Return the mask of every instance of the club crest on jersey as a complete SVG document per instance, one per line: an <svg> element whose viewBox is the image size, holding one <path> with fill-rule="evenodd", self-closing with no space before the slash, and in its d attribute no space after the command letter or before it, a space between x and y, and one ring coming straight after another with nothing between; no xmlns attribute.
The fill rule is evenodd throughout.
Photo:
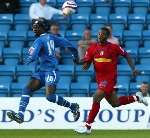
<svg viewBox="0 0 150 138"><path fill-rule="evenodd" d="M101 57L102 56L104 55L104 51L100 51L99 53Z"/></svg>
<svg viewBox="0 0 150 138"><path fill-rule="evenodd" d="M28 53L29 51L29 55L32 55L35 48L34 47L30 47Z"/></svg>
<svg viewBox="0 0 150 138"><path fill-rule="evenodd" d="M99 83L99 87L106 87L108 83L105 79L104 81L103 81Z"/></svg>

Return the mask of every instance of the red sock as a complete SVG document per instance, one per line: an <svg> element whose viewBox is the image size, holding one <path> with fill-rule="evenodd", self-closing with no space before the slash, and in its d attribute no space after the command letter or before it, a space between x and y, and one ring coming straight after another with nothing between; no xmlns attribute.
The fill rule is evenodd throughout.
<svg viewBox="0 0 150 138"><path fill-rule="evenodd" d="M96 116L99 111L100 107L100 103L96 102L93 102L92 107L92 109L91 109L88 117L86 123L87 128L91 128L91 125L89 124L93 123Z"/></svg>
<svg viewBox="0 0 150 138"><path fill-rule="evenodd" d="M121 105L125 105L131 103L132 103L138 100L139 99L135 96L123 96L119 97L119 104Z"/></svg>

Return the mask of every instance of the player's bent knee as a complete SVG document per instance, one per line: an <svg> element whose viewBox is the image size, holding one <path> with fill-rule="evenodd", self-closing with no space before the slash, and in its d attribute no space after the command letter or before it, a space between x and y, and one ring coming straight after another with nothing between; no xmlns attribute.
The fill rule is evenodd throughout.
<svg viewBox="0 0 150 138"><path fill-rule="evenodd" d="M25 87L22 91L22 95L27 95L31 96L32 94L32 90L28 88Z"/></svg>
<svg viewBox="0 0 150 138"><path fill-rule="evenodd" d="M119 107L120 105L116 103L117 104L111 104L111 106L115 108L115 107Z"/></svg>
<svg viewBox="0 0 150 138"><path fill-rule="evenodd" d="M54 94L50 94L46 96L46 99L51 102L55 103L56 101L56 95Z"/></svg>

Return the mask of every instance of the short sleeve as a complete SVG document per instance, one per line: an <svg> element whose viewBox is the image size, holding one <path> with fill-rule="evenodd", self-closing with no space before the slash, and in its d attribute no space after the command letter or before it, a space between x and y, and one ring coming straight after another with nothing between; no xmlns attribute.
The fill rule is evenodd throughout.
<svg viewBox="0 0 150 138"><path fill-rule="evenodd" d="M89 48L87 49L83 59L84 62L92 62L93 58L93 46L89 46Z"/></svg>
<svg viewBox="0 0 150 138"><path fill-rule="evenodd" d="M127 56L127 52L120 46L119 45L115 45L115 50L119 56L120 55L126 57Z"/></svg>

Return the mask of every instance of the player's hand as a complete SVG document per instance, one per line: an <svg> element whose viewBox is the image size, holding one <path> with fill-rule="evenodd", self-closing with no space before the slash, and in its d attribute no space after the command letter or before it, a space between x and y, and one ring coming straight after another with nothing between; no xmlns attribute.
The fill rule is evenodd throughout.
<svg viewBox="0 0 150 138"><path fill-rule="evenodd" d="M79 61L78 57L72 56L73 60L74 63L78 64L79 62Z"/></svg>
<svg viewBox="0 0 150 138"><path fill-rule="evenodd" d="M88 68L89 68L91 63L85 62L84 64L83 62L82 69L84 70L88 70Z"/></svg>
<svg viewBox="0 0 150 138"><path fill-rule="evenodd" d="M135 70L132 70L132 75L135 76L139 75L140 73L137 69L133 69Z"/></svg>

